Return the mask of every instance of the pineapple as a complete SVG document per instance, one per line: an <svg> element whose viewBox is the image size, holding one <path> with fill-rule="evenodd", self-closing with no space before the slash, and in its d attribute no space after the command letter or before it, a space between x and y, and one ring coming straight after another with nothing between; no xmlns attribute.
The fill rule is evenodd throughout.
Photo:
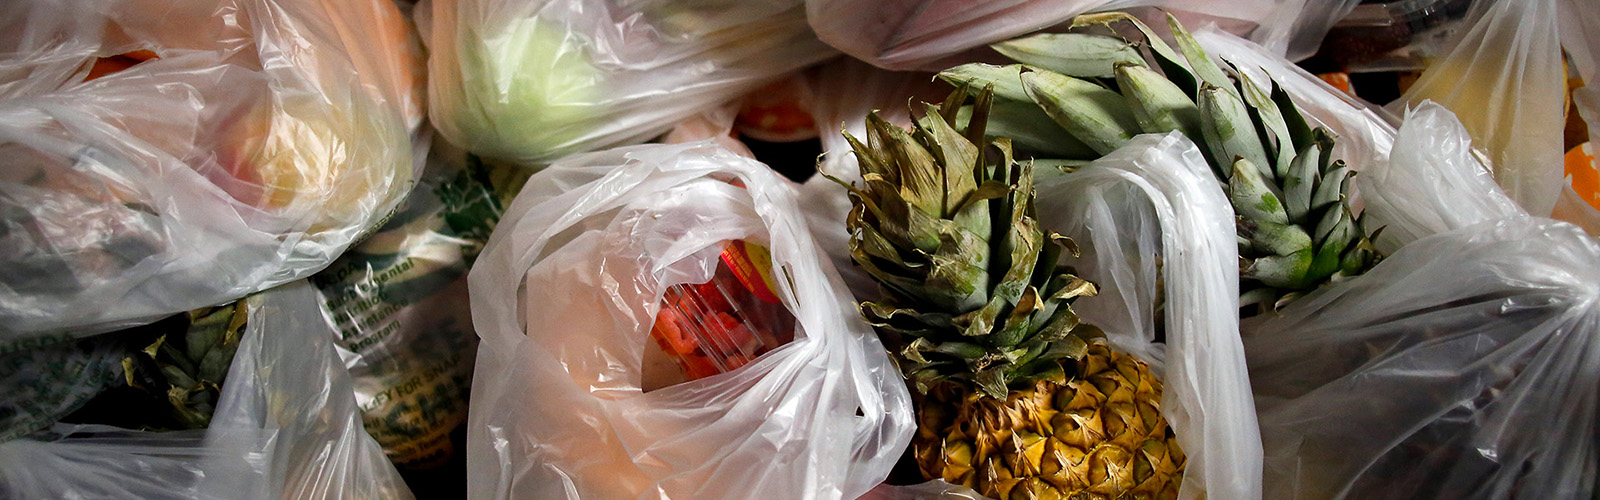
<svg viewBox="0 0 1600 500"><path fill-rule="evenodd" d="M917 396L918 430L912 442L914 459L924 477L965 485L995 499L1052 499L1175 498L1186 460L1159 409L1162 388L1145 363L1115 351L1094 326L1082 325L1070 305L1078 297L1093 295L1097 288L1058 263L1063 253L1076 251L1070 239L1040 231L1034 210L1033 164L1014 162L1009 139L985 141L985 126L993 99L992 88L977 93L963 130L955 126L969 91L958 90L940 107L928 105L926 116L910 133L870 114L865 142L846 134L858 158L864 185L849 187L853 206L847 220L852 259L885 288L885 300L861 303L861 313L876 327Z"/></svg>
<svg viewBox="0 0 1600 500"><path fill-rule="evenodd" d="M1323 128L1310 129L1287 94L1273 82L1267 90L1243 72L1217 66L1173 17L1167 18L1181 49L1181 56L1136 19L1121 12L1079 16L1073 27L1129 21L1146 35L1145 50L1161 71L1148 67L1136 46L1117 37L1080 33L1040 34L994 45L996 50L1022 64L1004 66L969 64L945 70L939 77L956 85L994 85L998 97L989 129L1017 138L1020 154L1062 160L1067 165L1104 156L1140 133L1182 132L1202 148L1235 208L1240 255L1241 305L1247 315L1278 308L1328 281L1364 273L1380 259L1361 218L1354 216L1348 194L1355 172L1331 156L1335 137Z"/></svg>

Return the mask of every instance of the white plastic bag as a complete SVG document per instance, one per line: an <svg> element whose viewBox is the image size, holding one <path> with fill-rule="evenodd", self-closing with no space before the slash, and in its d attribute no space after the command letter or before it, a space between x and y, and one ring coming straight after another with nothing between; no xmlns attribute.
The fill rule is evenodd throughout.
<svg viewBox="0 0 1600 500"><path fill-rule="evenodd" d="M0 250L9 260L0 273L0 346L21 347L130 326L178 312L231 301L249 293L307 276L332 261L349 243L382 218L412 184L411 132L420 124L421 94L407 58L415 58L406 21L388 0L245 0L176 4L158 0L64 0L60 2L5 2L0 8L0 170ZM119 72L106 71L148 58Z"/></svg>
<svg viewBox="0 0 1600 500"><path fill-rule="evenodd" d="M1360 0L1304 0L1297 5L1293 2L1284 5L1261 23L1263 28L1251 34L1251 39L1276 54L1281 54L1291 61L1303 60L1317 53L1324 39L1333 26L1348 15L1360 4Z"/></svg>
<svg viewBox="0 0 1600 500"><path fill-rule="evenodd" d="M1223 2L1204 0L1007 0L989 1L967 0L888 0L869 2L846 0L806 0L806 9L811 25L822 40L849 55L885 69L938 71L968 60L950 59L968 50L1065 23L1080 14L1140 7L1156 7L1175 11L1187 24L1198 25L1203 18L1225 26L1232 32L1248 34L1282 54L1296 33L1314 48L1328 28L1317 21L1342 7L1326 8L1321 4L1351 3L1347 0L1242 0Z"/></svg>
<svg viewBox="0 0 1600 500"><path fill-rule="evenodd" d="M508 203L528 176L524 168L490 165L437 138L427 152L428 166L417 186L380 228L310 280L318 289L324 313L339 332L334 341L351 373L358 405L362 411L367 432L374 437L397 466L411 470L432 468L450 460L460 442L451 432L465 423L478 335L473 333L467 289L467 274Z"/></svg>
<svg viewBox="0 0 1600 500"><path fill-rule="evenodd" d="M0 443L0 498L283 499L334 499L407 498L412 497L375 441L364 432L348 373L333 347L333 331L320 313L314 290L302 282L250 297L247 329L225 382L213 421L206 431L142 432L103 426L58 425L39 435Z"/></svg>
<svg viewBox="0 0 1600 500"><path fill-rule="evenodd" d="M1042 228L1074 238L1083 253L1074 263L1079 275L1099 285L1099 295L1079 299L1073 306L1085 323L1099 326L1118 349L1148 362L1165 386L1160 407L1188 459L1179 495L1183 499L1222 498L1248 500L1261 498L1261 447L1238 328L1238 258L1231 207L1199 149L1179 133L1141 136L1101 159L1070 174L1039 180L1037 206ZM881 486L870 498L886 500L982 498L971 491L935 482L909 487ZM1165 342L1157 342L1156 318L1164 318Z"/></svg>
<svg viewBox="0 0 1600 500"><path fill-rule="evenodd" d="M430 116L438 130L453 142L486 157L542 166L564 155L648 140L693 114L738 97L790 71L829 58L835 53L815 38L806 23L800 0L433 0L427 21L430 54Z"/></svg>
<svg viewBox="0 0 1600 500"><path fill-rule="evenodd" d="M469 496L475 498L604 499L622 498L767 499L854 499L886 476L910 439L913 424L907 389L869 325L862 321L836 272L811 240L790 184L757 162L703 141L677 145L644 145L570 157L533 176L509 209L469 277L475 326L481 338L469 416ZM780 301L798 320L794 340L733 371L642 393L641 363L662 295L671 284L704 282L711 277L720 241L747 240L770 248Z"/></svg>
<svg viewBox="0 0 1600 500"><path fill-rule="evenodd" d="M1455 112L1477 143L1489 157L1495 178L1510 196L1534 215L1549 216L1564 191L1563 144L1565 71L1562 51L1561 0L1497 0L1473 6L1478 19L1449 54L1431 65L1402 98L1389 106L1396 113L1429 99Z"/></svg>
<svg viewBox="0 0 1600 500"><path fill-rule="evenodd" d="M1576 226L1526 215L1481 174L1465 130L1445 109L1426 103L1409 116L1396 141L1394 158L1366 189L1374 201L1367 210L1410 240L1369 273L1309 294L1277 314L1257 317L1242 325L1265 446L1267 498L1343 498L1588 498L1596 493L1595 474L1600 447L1595 440L1600 399L1600 245ZM1410 152L1441 152L1439 156L1406 155Z"/></svg>
<svg viewBox="0 0 1600 500"><path fill-rule="evenodd" d="M1309 117L1336 131L1350 166L1361 170L1354 195L1364 203L1370 226L1385 228L1375 243L1390 256L1368 274L1315 291L1276 314L1258 316L1241 325L1260 417L1265 465L1264 498L1586 498L1593 492L1595 399L1600 386L1591 339L1599 327L1594 318L1596 244L1572 226L1528 216L1488 179L1488 171L1459 122L1438 105L1422 104L1397 134L1375 112L1245 42L1216 32L1196 35L1207 51L1251 71L1264 70L1285 87Z"/></svg>
<svg viewBox="0 0 1600 500"><path fill-rule="evenodd" d="M1144 135L1081 170L1039 183L1041 226L1074 238L1083 250L1080 274L1100 286L1100 295L1080 300L1075 307L1085 322L1100 326L1119 349L1149 361L1165 384L1161 408L1188 457L1180 498L1260 499L1260 445L1237 326L1238 303L1237 248L1229 203L1199 149L1177 133L1164 136ZM1157 343L1155 319L1165 318L1165 342Z"/></svg>
<svg viewBox="0 0 1600 500"><path fill-rule="evenodd" d="M1571 90L1574 109L1589 124L1600 124L1600 8L1580 0L1564 0L1560 5L1560 25L1563 46L1572 68L1586 85ZM1600 235L1600 194L1600 190L1588 189L1581 195L1573 189L1581 185L1573 180L1579 175L1592 175L1591 179L1600 179L1600 164L1590 163L1595 172L1566 171L1568 184L1551 217L1581 225L1592 235ZM1600 147L1600 126L1590 125L1588 129L1588 142L1591 152Z"/></svg>

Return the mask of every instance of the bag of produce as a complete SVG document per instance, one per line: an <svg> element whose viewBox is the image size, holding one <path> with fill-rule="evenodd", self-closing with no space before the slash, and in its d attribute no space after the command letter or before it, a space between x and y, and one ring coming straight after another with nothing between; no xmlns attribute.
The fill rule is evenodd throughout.
<svg viewBox="0 0 1600 500"><path fill-rule="evenodd" d="M1245 320L1241 327L1259 412L1265 463L1265 498L1586 498L1593 495L1595 396L1600 373L1589 361L1588 332L1596 328L1591 311L1596 244L1576 227L1528 215L1498 188L1459 121L1438 105L1424 102L1396 133L1381 117L1328 85L1240 39L1208 31L1197 36L1206 49L1250 71L1270 73L1314 119L1339 133L1345 158L1360 158L1363 169L1352 194L1364 205L1369 227L1383 229L1373 243L1388 257L1366 274L1326 286L1273 313Z"/></svg>
<svg viewBox="0 0 1600 500"><path fill-rule="evenodd" d="M1363 185L1373 217L1411 239L1368 274L1318 291L1276 314L1245 322L1243 332L1258 404L1266 459L1266 493L1269 498L1589 498L1596 493L1596 423L1600 415L1599 316L1595 307L1600 244L1573 225L1526 215L1498 188L1474 156L1467 131L1444 109L1426 102L1410 114L1395 140L1392 161L1365 174L1376 179Z"/></svg>
<svg viewBox="0 0 1600 500"><path fill-rule="evenodd" d="M1019 155L1069 168L1100 157L1130 142L1137 134L1179 132L1198 144L1214 175L1223 184L1235 215L1239 250L1240 304L1247 316L1279 307L1331 281L1363 273L1379 259L1351 197L1354 165L1336 155L1340 136L1309 122L1297 99L1271 79L1231 63L1219 64L1172 15L1165 19L1177 41L1176 49L1157 37L1147 25L1123 12L1079 16L1072 21L1075 27L1131 25L1144 40L1138 45L1119 36L1081 32L1040 34L1003 43L1033 47L1032 51L1007 54L1018 63L1000 66L974 62L946 69L938 77L957 85L993 86L996 96L986 131L988 136L1011 137ZM1114 53L1086 52L1092 46L1118 47Z"/></svg>
<svg viewBox="0 0 1600 500"><path fill-rule="evenodd" d="M968 0L890 0L867 2L844 0L806 0L806 11L818 37L846 54L886 69L936 71L970 58L959 54L997 42L1064 23L1082 13L1152 6L1180 12L1187 20L1207 19L1272 47L1281 54L1293 44L1301 58L1316 46L1341 11L1347 10L1351 0L1250 0L1219 2L1204 0L1079 0L1057 1L1023 0L978 1ZM1116 50L1112 44L1086 48L1085 56ZM999 52L1030 50L1025 46L1008 46Z"/></svg>
<svg viewBox="0 0 1600 500"><path fill-rule="evenodd" d="M188 343L174 352L170 343L185 340L171 337L134 355L149 355L169 383L175 411L202 409L176 381L214 377L221 386L205 429L161 432L100 425L58 423L39 433L0 443L0 498L269 499L273 498L322 499L407 498L412 497L376 442L364 432L347 370L333 346L334 333L319 311L315 291L304 284L294 284L251 296L237 306L224 306L194 319L196 325L215 324L228 334L221 336L187 335ZM226 378L206 374L221 366ZM139 370L130 370L126 376L133 381ZM211 339L208 345L195 342L201 338ZM7 392L8 404L18 394Z"/></svg>
<svg viewBox="0 0 1600 500"><path fill-rule="evenodd" d="M869 115L866 139L849 138L861 166L862 183L851 188L850 251L856 263L884 287L884 298L862 303L861 312L877 326L917 397L918 432L912 442L912 457L924 477L962 485L991 498L1075 498L1081 496L1165 498L1259 498L1259 442L1237 330L1237 253L1227 201L1199 150L1179 134L1141 136L1090 165L1062 174L1060 163L1014 159L1010 139L985 137L996 96L982 90L969 103L963 88L938 106L928 105L911 132ZM938 493L939 487L914 487L889 496L911 498Z"/></svg>
<svg viewBox="0 0 1600 500"><path fill-rule="evenodd" d="M316 272L382 218L412 185L411 132L420 124L421 94L408 59L415 57L406 21L388 0L228 0L220 3L172 5L158 0L69 0L60 2L6 2L0 9L0 93L0 239L0 252L11 257L0 273L0 347L4 351L141 324L175 313L226 302Z"/></svg>
<svg viewBox="0 0 1600 500"><path fill-rule="evenodd" d="M790 498L845 499L859 497L884 478L910 438L912 418L908 393L875 335L856 313L850 295L809 235L791 184L761 164L707 141L670 145L643 145L569 157L533 176L510 206L469 276L474 324L481 338L469 415L469 497L478 498L603 499L617 498L776 499Z"/></svg>
<svg viewBox="0 0 1600 500"><path fill-rule="evenodd" d="M1400 99L1388 107L1398 114L1429 99L1455 112L1485 154L1495 177L1507 194L1534 215L1547 216L1558 210L1558 216L1600 234L1600 176L1593 162L1564 169L1564 133L1569 109L1592 124L1600 124L1600 108L1593 85L1600 80L1600 21L1600 9L1590 3L1557 0L1481 1L1473 7L1477 19L1447 56L1431 65ZM1568 95L1568 60L1572 70L1591 86L1570 94L1577 106L1569 108ZM1587 140L1599 144L1600 127L1590 125Z"/></svg>
<svg viewBox="0 0 1600 500"><path fill-rule="evenodd" d="M467 400L478 337L473 332L467 290L467 274L509 201L527 177L523 168L492 166L437 138L427 153L429 160L421 181L383 226L310 280L320 293L322 307L338 333L335 342L350 371L367 432L377 439L393 462L404 469L427 469L450 460L457 446L451 439L452 431L466 422Z"/></svg>
<svg viewBox="0 0 1600 500"><path fill-rule="evenodd" d="M93 338L72 342L62 342L19 350L0 355L0 386L7 392L0 400L0 442L8 441L48 427L77 410L107 389L121 385L125 375L120 361L134 356L137 348L130 343Z"/></svg>
<svg viewBox="0 0 1600 500"><path fill-rule="evenodd" d="M700 111L737 98L792 71L830 57L835 53L815 38L807 24L801 1L673 0L622 1L618 0L432 0L431 9L417 9L428 17L418 23L428 29L430 117L443 136L481 156L538 166L569 154L648 140L667 131L676 123Z"/></svg>

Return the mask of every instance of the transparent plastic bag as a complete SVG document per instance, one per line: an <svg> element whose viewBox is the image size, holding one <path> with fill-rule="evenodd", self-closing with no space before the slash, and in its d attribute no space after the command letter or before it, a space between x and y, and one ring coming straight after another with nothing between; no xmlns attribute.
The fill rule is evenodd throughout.
<svg viewBox="0 0 1600 500"><path fill-rule="evenodd" d="M1202 18L1227 27L1230 32L1249 34L1254 38L1269 42L1280 55L1295 32L1315 33L1319 17L1326 14L1319 9L1301 8L1305 3L1328 3L1322 0L1249 0L1222 2L1203 0L1067 0L1063 1L1017 0L982 1L970 0L889 0L870 2L847 0L806 0L807 15L819 38L849 55L885 69L905 71L938 71L971 59L957 56L969 50L1064 23L1083 13L1146 7L1156 7L1173 11L1190 25L1200 25ZM1320 41L1321 34L1302 36Z"/></svg>
<svg viewBox="0 0 1600 500"><path fill-rule="evenodd" d="M473 498L605 499L618 498L774 499L789 498L855 498L885 478L911 438L913 419L906 387L870 326L861 320L836 271L810 238L790 184L763 165L706 141L675 145L643 145L569 157L532 177L510 207L469 276L474 323L481 338L469 416L469 496ZM770 248L773 282L781 302L797 321L793 340L733 371L643 393L642 365L663 294L672 285L707 282L717 265L722 243L736 239Z"/></svg>
<svg viewBox="0 0 1600 500"><path fill-rule="evenodd" d="M1394 159L1370 173L1376 180L1366 185L1372 216L1407 241L1369 273L1309 294L1278 313L1248 320L1241 326L1258 404L1265 453L1267 498L1344 498L1587 498L1596 493L1594 478L1600 449L1594 438L1600 410L1600 310L1600 245L1576 226L1527 215L1492 183L1471 154L1468 132L1443 108L1426 102L1408 116L1394 144Z"/></svg>
<svg viewBox="0 0 1600 500"><path fill-rule="evenodd" d="M1149 361L1166 385L1161 408L1189 459L1179 498L1260 498L1260 445L1238 333L1237 251L1230 206L1198 148L1176 132L1165 136L1145 135L1074 173L1039 182L1041 226L1075 238L1083 252L1080 274L1100 286L1100 295L1080 300L1075 308L1086 322L1100 326L1116 346ZM1156 319L1164 318L1164 342L1157 342Z"/></svg>
<svg viewBox="0 0 1600 500"><path fill-rule="evenodd" d="M1231 207L1199 149L1179 133L1164 135L1143 135L1101 159L1070 174L1040 179L1037 188L1041 228L1072 237L1083 253L1074 263L1079 275L1099 285L1099 295L1079 299L1073 306L1086 323L1100 327L1117 348L1148 362L1164 385L1161 408L1188 459L1179 497L1186 500L1206 498L1261 499L1261 446L1238 327L1237 253ZM881 486L867 498L916 500L983 498L969 490L936 481L914 486ZM1164 342L1158 342L1158 330L1164 332Z"/></svg>
<svg viewBox="0 0 1600 500"><path fill-rule="evenodd" d="M1281 54L1291 61L1303 60L1315 54L1333 26L1349 14L1360 4L1360 0L1304 0L1297 6L1292 2L1272 14L1270 18L1262 22L1263 29L1251 34L1251 39L1277 54Z"/></svg>
<svg viewBox="0 0 1600 500"><path fill-rule="evenodd" d="M21 350L0 355L0 387L5 388L5 395L0 398L0 442L11 440L49 426L83 406L103 390L120 384L124 376L121 360L134 352L134 347L122 342L107 342L90 339L74 342L63 342Z"/></svg>
<svg viewBox="0 0 1600 500"><path fill-rule="evenodd" d="M6 2L0 10L0 98L0 206L0 252L10 257L0 276L0 346L46 342L122 328L178 312L231 301L249 293L307 276L332 261L348 244L381 219L412 185L411 134L421 122L421 90L407 58L419 57L411 43L408 24L388 0L228 0L220 3L171 5L159 0L64 0L60 2Z"/></svg>
<svg viewBox="0 0 1600 500"><path fill-rule="evenodd" d="M643 141L666 132L676 123L707 108L730 101L791 71L835 55L809 31L800 0L433 0L425 23L430 52L430 116L438 130L453 142L483 156L537 166L569 154Z"/></svg>
<svg viewBox="0 0 1600 500"><path fill-rule="evenodd" d="M1489 159L1496 179L1509 195L1534 215L1549 216L1564 191L1563 138L1566 72L1563 65L1561 13L1561 0L1490 0L1474 6L1477 20L1448 55L1431 65L1401 99L1389 105L1396 114L1427 99L1454 111Z"/></svg>
<svg viewBox="0 0 1600 500"><path fill-rule="evenodd" d="M1582 0L1564 0L1560 5L1560 25L1563 47L1573 70L1586 85L1571 90L1573 108L1588 124L1588 143L1590 148L1600 148L1600 9ZM1600 193L1600 164L1589 165L1597 171L1591 172L1579 170L1566 172L1567 185L1551 217L1581 225L1592 235L1600 235ZM1596 179L1588 186L1575 182L1578 177ZM1575 190L1580 187L1588 187L1582 195Z"/></svg>
<svg viewBox="0 0 1600 500"><path fill-rule="evenodd" d="M323 311L338 332L334 342L352 375L357 403L363 413L366 430L382 445L392 462L405 469L428 469L450 460L457 448L451 432L466 422L467 401L478 336L473 332L467 290L467 274L504 210L527 176L524 168L489 165L436 137L426 154L430 161L416 188L378 230L309 280L317 287Z"/></svg>
<svg viewBox="0 0 1600 500"><path fill-rule="evenodd" d="M105 426L60 424L33 436L0 443L0 498L310 499L411 498L410 494L376 442L364 432L347 371L333 348L334 333L320 313L315 292L302 282L248 297L250 319L210 427L203 431L144 432Z"/></svg>

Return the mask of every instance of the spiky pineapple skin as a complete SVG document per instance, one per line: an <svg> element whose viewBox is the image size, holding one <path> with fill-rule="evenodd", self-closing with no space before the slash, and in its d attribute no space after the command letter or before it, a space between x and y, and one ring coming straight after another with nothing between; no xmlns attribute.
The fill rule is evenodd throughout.
<svg viewBox="0 0 1600 500"><path fill-rule="evenodd" d="M1173 432L1159 410L1161 385L1146 364L1097 342L1091 344L1088 355L1078 363L1076 376L1064 384L1041 380L1029 389L1013 391L1005 400L984 397L949 383L921 397L918 431L913 440L914 455L924 476L966 486L997 500L1030 499L1080 499L1091 500L1140 499L1164 500L1176 498L1186 460Z"/></svg>

